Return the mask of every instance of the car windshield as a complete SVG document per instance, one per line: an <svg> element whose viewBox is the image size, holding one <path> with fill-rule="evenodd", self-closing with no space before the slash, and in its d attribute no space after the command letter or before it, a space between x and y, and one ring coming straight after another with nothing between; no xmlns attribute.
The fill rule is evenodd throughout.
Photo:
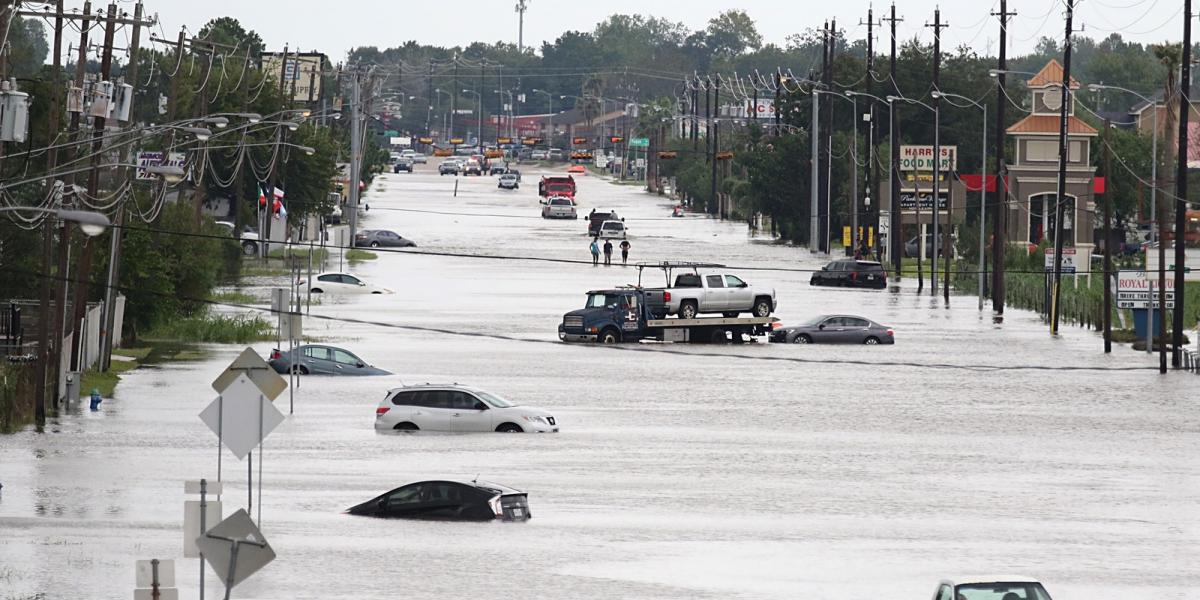
<svg viewBox="0 0 1200 600"><path fill-rule="evenodd" d="M619 301L619 296L615 294L596 293L589 295L586 308L603 308L616 305Z"/></svg>
<svg viewBox="0 0 1200 600"><path fill-rule="evenodd" d="M1050 600L1050 596L1038 582L1015 582L1013 583L986 583L964 584L955 587L956 600Z"/></svg>
<svg viewBox="0 0 1200 600"><path fill-rule="evenodd" d="M567 206L571 205L570 200L564 199L555 199L551 201L551 205L560 206Z"/></svg>
<svg viewBox="0 0 1200 600"><path fill-rule="evenodd" d="M825 320L829 316L825 315L819 315L801 323L802 326L816 326Z"/></svg>
<svg viewBox="0 0 1200 600"><path fill-rule="evenodd" d="M517 404L509 401L499 396L486 392L477 390L473 390L474 394L495 408L508 408L518 406Z"/></svg>

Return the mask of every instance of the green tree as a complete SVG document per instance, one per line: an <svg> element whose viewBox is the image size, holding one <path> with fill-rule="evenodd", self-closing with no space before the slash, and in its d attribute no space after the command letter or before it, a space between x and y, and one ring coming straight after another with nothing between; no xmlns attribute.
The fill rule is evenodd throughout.
<svg viewBox="0 0 1200 600"><path fill-rule="evenodd" d="M705 31L705 42L709 50L716 56L722 58L730 58L743 53L748 50L756 50L762 47L762 37L753 21L745 11L735 9L724 12L710 20Z"/></svg>

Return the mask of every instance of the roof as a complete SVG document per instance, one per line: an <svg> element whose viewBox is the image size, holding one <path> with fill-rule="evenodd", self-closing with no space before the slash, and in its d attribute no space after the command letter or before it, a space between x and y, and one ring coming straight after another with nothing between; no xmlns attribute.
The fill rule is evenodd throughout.
<svg viewBox="0 0 1200 600"><path fill-rule="evenodd" d="M1011 134L1032 133L1055 134L1059 133L1061 122L1059 116L1049 115L1030 115L1005 130ZM1084 135L1093 136L1098 135L1098 131L1082 120L1072 115L1068 117L1068 135Z"/></svg>
<svg viewBox="0 0 1200 600"><path fill-rule="evenodd" d="M1055 59L1051 59L1046 65L1027 82L1027 87L1045 87L1055 85L1061 85L1064 73L1062 65ZM1072 76L1069 83L1070 89L1078 89L1080 86L1079 82Z"/></svg>

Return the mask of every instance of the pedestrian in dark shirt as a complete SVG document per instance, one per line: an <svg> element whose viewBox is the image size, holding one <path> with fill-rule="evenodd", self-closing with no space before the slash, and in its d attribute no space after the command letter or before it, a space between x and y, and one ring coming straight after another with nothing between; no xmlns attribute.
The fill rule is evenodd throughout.
<svg viewBox="0 0 1200 600"><path fill-rule="evenodd" d="M607 267L611 265L611 259L613 251L613 246L610 240L606 240L603 246L604 258L604 263Z"/></svg>
<svg viewBox="0 0 1200 600"><path fill-rule="evenodd" d="M630 243L626 240L623 240L619 246L621 251L622 259L622 264L627 265L628 254L631 247Z"/></svg>

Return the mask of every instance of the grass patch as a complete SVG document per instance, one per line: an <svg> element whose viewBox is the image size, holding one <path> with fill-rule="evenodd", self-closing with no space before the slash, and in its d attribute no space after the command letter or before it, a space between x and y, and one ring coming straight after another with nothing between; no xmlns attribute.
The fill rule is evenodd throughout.
<svg viewBox="0 0 1200 600"><path fill-rule="evenodd" d="M146 346L148 347L130 348L116 348L111 351L115 355L136 359L140 361L146 359L153 350L153 347Z"/></svg>
<svg viewBox="0 0 1200 600"><path fill-rule="evenodd" d="M80 391L80 398L89 397L92 389L97 389L104 398L112 397L116 387L120 380L120 374L136 368L139 363L131 361L112 361L108 372L101 372L94 370L85 371L82 376Z"/></svg>
<svg viewBox="0 0 1200 600"><path fill-rule="evenodd" d="M145 339L201 343L247 343L274 339L274 325L258 315L219 315L207 314L199 316L179 318L154 328L145 335Z"/></svg>
<svg viewBox="0 0 1200 600"><path fill-rule="evenodd" d="M364 261L375 260L379 257L376 253L368 251L356 249L347 250L345 258L349 262L357 262Z"/></svg>
<svg viewBox="0 0 1200 600"><path fill-rule="evenodd" d="M254 304L258 302L255 296L238 290L230 290L211 294L209 298L210 301L221 303L244 304Z"/></svg>
<svg viewBox="0 0 1200 600"><path fill-rule="evenodd" d="M315 261L327 261L329 253L326 249L317 247L290 247L288 248L280 248L270 251L269 258L277 259L290 258L308 258L311 252L312 256Z"/></svg>
<svg viewBox="0 0 1200 600"><path fill-rule="evenodd" d="M251 265L243 265L241 272L242 277L270 277L285 276L289 275L290 271L284 267L267 265L259 263Z"/></svg>

